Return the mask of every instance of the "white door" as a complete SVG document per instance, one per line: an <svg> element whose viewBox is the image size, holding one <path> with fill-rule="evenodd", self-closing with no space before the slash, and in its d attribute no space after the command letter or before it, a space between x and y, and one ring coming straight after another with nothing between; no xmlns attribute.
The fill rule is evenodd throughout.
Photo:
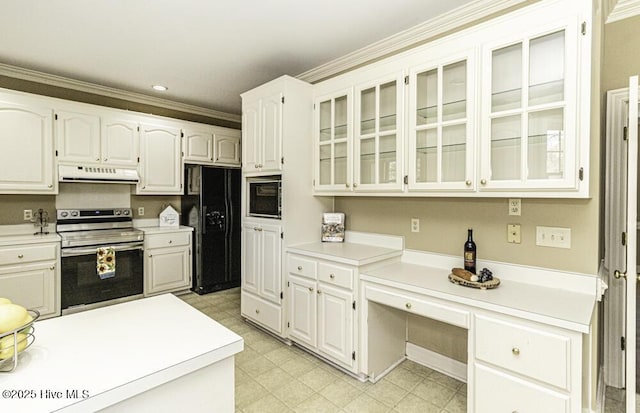
<svg viewBox="0 0 640 413"><path fill-rule="evenodd" d="M296 275L289 275L288 295L290 302L289 325L289 336L295 340L309 345L315 348L316 344L316 321L317 317L316 312L316 306L317 298L315 281L295 276Z"/></svg>
<svg viewBox="0 0 640 413"><path fill-rule="evenodd" d="M57 145L58 153L58 160L62 162L67 161L72 161L88 163L98 163L101 161L100 146L100 120L99 116L63 111L58 111L55 116Z"/></svg>
<svg viewBox="0 0 640 413"><path fill-rule="evenodd" d="M318 347L321 352L351 368L354 362L353 347L353 324L354 314L352 293L321 284L318 293Z"/></svg>
<svg viewBox="0 0 640 413"><path fill-rule="evenodd" d="M232 136L216 133L214 137L214 150L215 158L214 162L217 164L227 164L236 166L240 165L240 136Z"/></svg>
<svg viewBox="0 0 640 413"><path fill-rule="evenodd" d="M137 166L139 159L139 131L138 122L133 120L118 118L103 117L101 121L101 146L102 162L106 164L129 166Z"/></svg>
<svg viewBox="0 0 640 413"><path fill-rule="evenodd" d="M159 194L182 194L181 132L176 128L146 124L141 124L141 181L138 185L138 193Z"/></svg>
<svg viewBox="0 0 640 413"><path fill-rule="evenodd" d="M208 131L196 130L186 130L184 133L183 144L184 142L184 162L210 164L213 160L213 132L209 130Z"/></svg>
<svg viewBox="0 0 640 413"><path fill-rule="evenodd" d="M260 265L261 261L260 252L260 243L261 239L258 235L257 227L254 223L246 222L242 226L242 265L241 269L242 289L250 292L254 294L258 294L258 284L260 272Z"/></svg>
<svg viewBox="0 0 640 413"><path fill-rule="evenodd" d="M281 302L282 285L281 278L281 227L273 225L259 225L258 230L262 242L261 247L262 268L261 277L259 285L259 295L264 298L277 304Z"/></svg>
<svg viewBox="0 0 640 413"><path fill-rule="evenodd" d="M626 314L625 327L626 347L625 356L626 408L627 413L635 412L636 406L636 297L637 275L637 209L638 145L638 76L630 77L629 88L628 155L627 180L627 238L626 247L628 252L627 256L626 277Z"/></svg>
<svg viewBox="0 0 640 413"><path fill-rule="evenodd" d="M282 144L282 115L283 95L279 93L274 95L264 98L261 105L261 141L260 162L259 169L263 171L272 171L277 172L281 170Z"/></svg>
<svg viewBox="0 0 640 413"><path fill-rule="evenodd" d="M260 162L259 158L260 118L259 100L243 103L242 124L242 167L244 173L256 172Z"/></svg>

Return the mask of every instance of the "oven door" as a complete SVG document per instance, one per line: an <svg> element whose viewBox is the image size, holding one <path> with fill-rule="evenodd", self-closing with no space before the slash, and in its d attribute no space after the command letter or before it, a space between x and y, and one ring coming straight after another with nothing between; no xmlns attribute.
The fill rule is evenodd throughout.
<svg viewBox="0 0 640 413"><path fill-rule="evenodd" d="M141 242L107 245L115 249L115 274L112 278L101 279L97 270L97 247L63 248L61 252L61 306L62 310L75 306L86 305L144 293L143 292L143 246Z"/></svg>

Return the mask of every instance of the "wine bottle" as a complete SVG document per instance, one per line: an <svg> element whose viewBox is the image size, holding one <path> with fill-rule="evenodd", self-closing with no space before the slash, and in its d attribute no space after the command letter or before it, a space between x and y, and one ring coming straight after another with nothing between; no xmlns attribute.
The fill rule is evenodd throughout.
<svg viewBox="0 0 640 413"><path fill-rule="evenodd" d="M464 269L473 273L474 275L476 272L476 245L473 239L472 233L473 229L468 229L468 238L464 245Z"/></svg>

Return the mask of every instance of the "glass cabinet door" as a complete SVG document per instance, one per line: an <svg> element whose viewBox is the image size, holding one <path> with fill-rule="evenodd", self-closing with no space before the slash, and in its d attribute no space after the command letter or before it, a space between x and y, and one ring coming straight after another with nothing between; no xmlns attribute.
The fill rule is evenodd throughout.
<svg viewBox="0 0 640 413"><path fill-rule="evenodd" d="M352 187L350 146L351 142L352 92L349 90L316 99L314 107L316 112L316 133L315 186L315 190L350 191Z"/></svg>
<svg viewBox="0 0 640 413"><path fill-rule="evenodd" d="M403 159L402 132L402 120L403 90L402 75L356 88L355 131L354 151L355 157L354 190L402 190Z"/></svg>
<svg viewBox="0 0 640 413"><path fill-rule="evenodd" d="M569 188L575 186L576 168L576 138L574 130L576 100L575 96L576 56L574 40L567 34L568 28L558 28L512 43L484 49L484 58L491 66L484 75L483 88L483 130L482 167L480 189L520 189Z"/></svg>
<svg viewBox="0 0 640 413"><path fill-rule="evenodd" d="M464 57L459 60L455 59L439 65L415 68L410 71L409 134L409 190L473 190L473 162L474 156L472 136L473 128L471 121L473 117L472 97L473 93L471 77L474 71L470 57Z"/></svg>

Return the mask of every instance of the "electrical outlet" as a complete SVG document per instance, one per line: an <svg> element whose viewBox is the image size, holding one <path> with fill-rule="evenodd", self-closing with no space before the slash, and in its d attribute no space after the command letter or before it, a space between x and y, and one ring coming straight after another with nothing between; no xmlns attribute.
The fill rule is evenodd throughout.
<svg viewBox="0 0 640 413"><path fill-rule="evenodd" d="M547 227L536 226L536 245L549 247L571 249L571 228Z"/></svg>
<svg viewBox="0 0 640 413"><path fill-rule="evenodd" d="M23 209L23 219L26 221L30 221L33 217L33 211L29 209L25 209L24 211Z"/></svg>
<svg viewBox="0 0 640 413"><path fill-rule="evenodd" d="M509 199L508 202L509 208L508 206L510 216L521 216L521 199Z"/></svg>
<svg viewBox="0 0 640 413"><path fill-rule="evenodd" d="M144 216L144 207L138 207L138 215L140 216Z"/></svg>
<svg viewBox="0 0 640 413"><path fill-rule="evenodd" d="M520 244L521 242L521 234L520 230L521 228L520 224L508 224L507 227L507 241L510 243Z"/></svg>
<svg viewBox="0 0 640 413"><path fill-rule="evenodd" d="M420 228L419 229L420 221L418 218L412 218L411 221L411 232L419 232Z"/></svg>

